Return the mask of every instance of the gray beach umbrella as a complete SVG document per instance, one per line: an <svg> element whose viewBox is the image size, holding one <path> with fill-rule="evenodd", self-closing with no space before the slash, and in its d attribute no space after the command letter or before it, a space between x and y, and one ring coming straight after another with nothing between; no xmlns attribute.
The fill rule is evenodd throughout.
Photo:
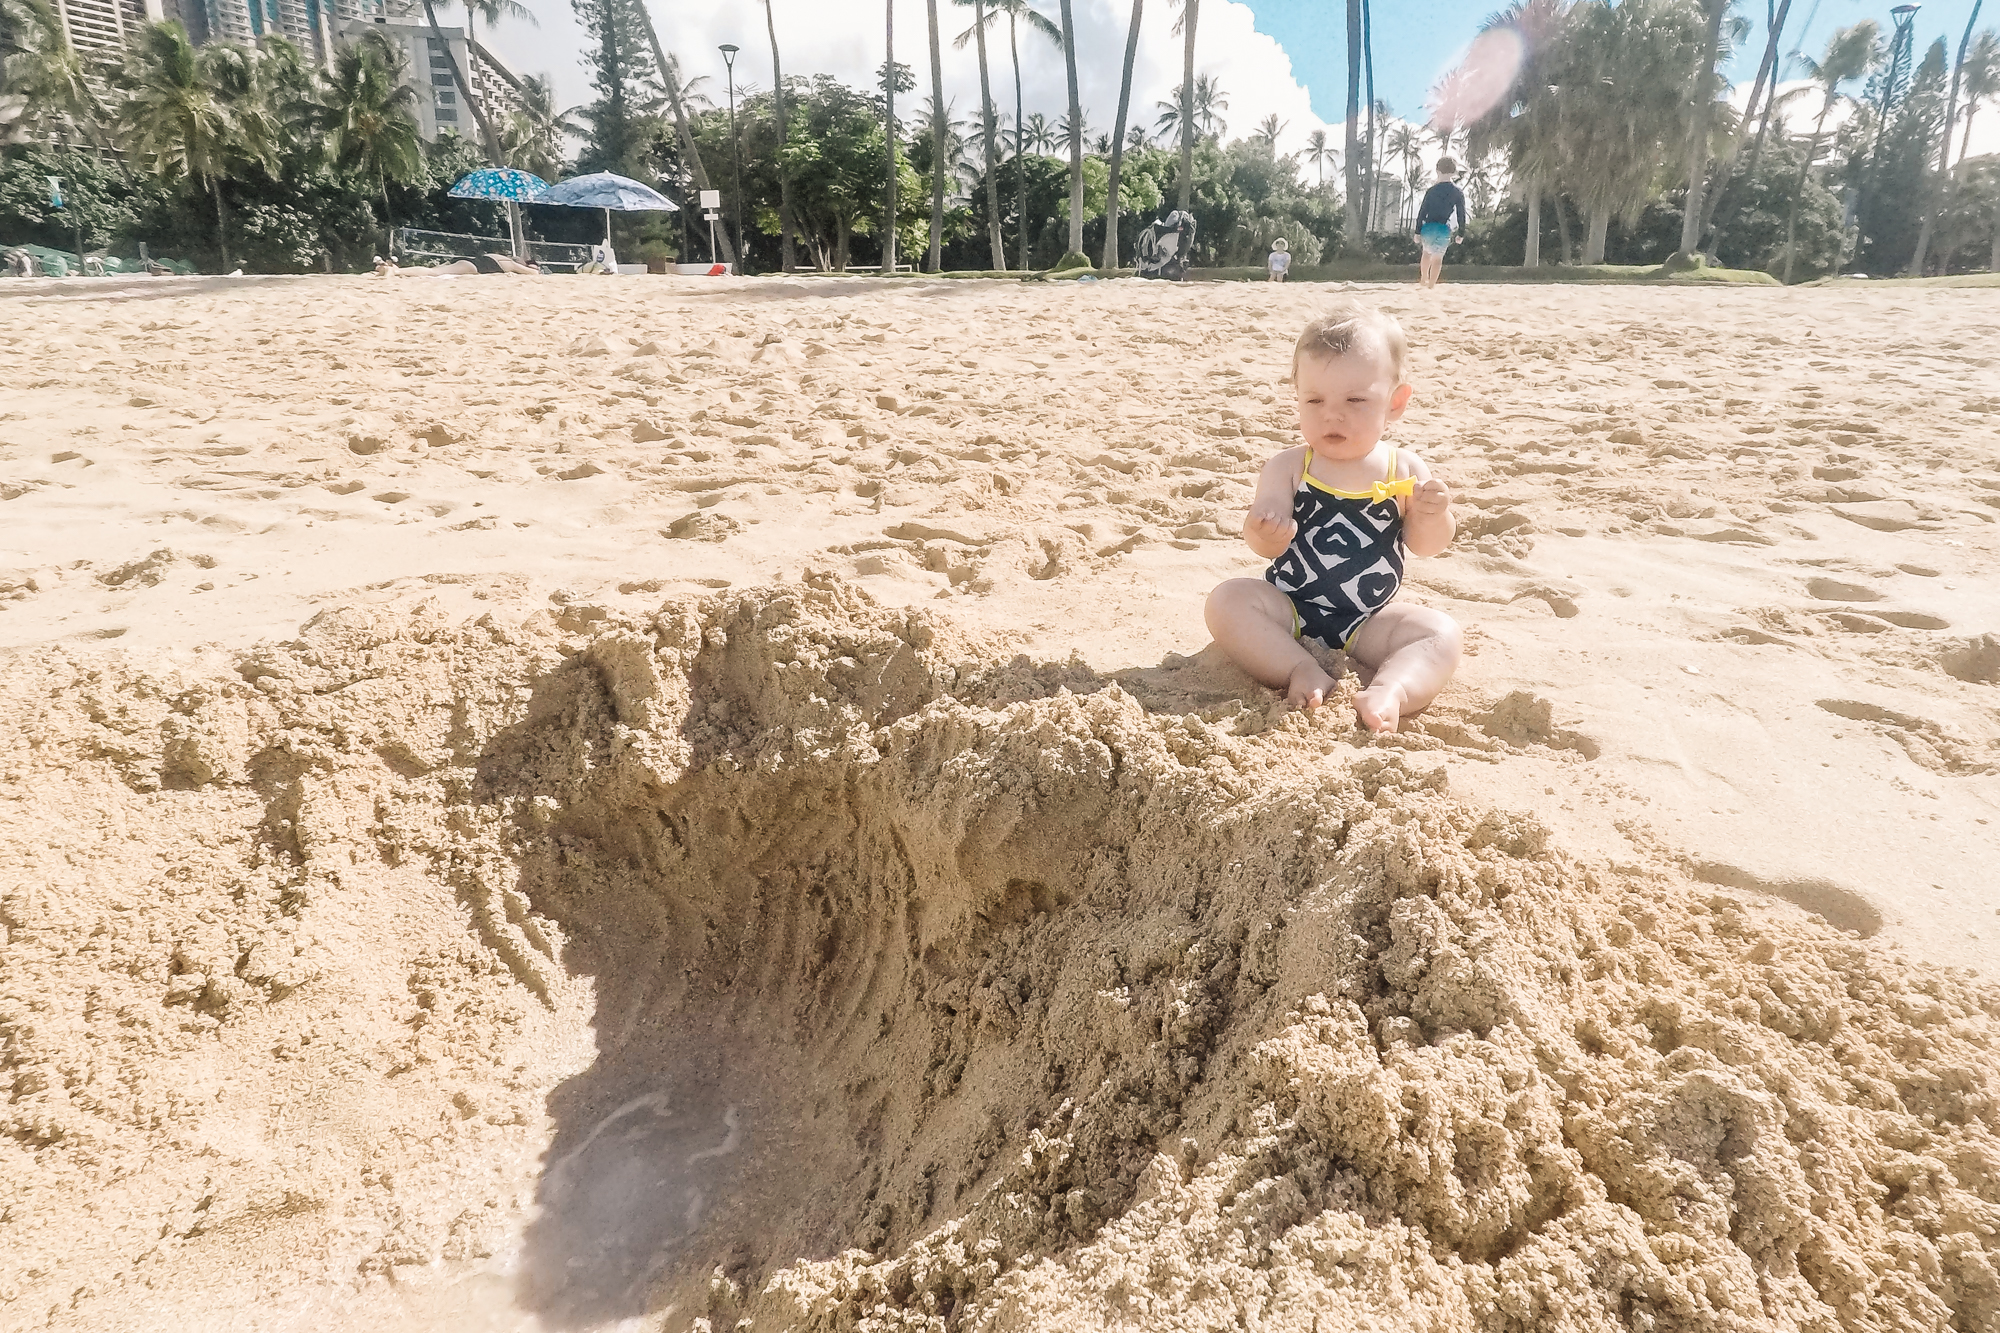
<svg viewBox="0 0 2000 1333"><path fill-rule="evenodd" d="M615 211L679 211L679 206L640 182L608 172L599 172L566 180L550 188L547 194L535 201L539 204L605 209L606 245L610 245L610 212Z"/></svg>

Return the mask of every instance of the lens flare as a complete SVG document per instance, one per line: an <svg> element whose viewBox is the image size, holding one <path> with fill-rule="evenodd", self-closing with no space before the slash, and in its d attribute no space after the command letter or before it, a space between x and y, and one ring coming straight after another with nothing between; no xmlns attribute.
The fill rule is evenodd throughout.
<svg viewBox="0 0 2000 1333"><path fill-rule="evenodd" d="M1461 61L1438 80L1428 99L1429 123L1435 131L1448 132L1481 118L1502 102L1514 84L1523 62L1524 46L1521 35L1511 27L1496 27L1478 35Z"/></svg>

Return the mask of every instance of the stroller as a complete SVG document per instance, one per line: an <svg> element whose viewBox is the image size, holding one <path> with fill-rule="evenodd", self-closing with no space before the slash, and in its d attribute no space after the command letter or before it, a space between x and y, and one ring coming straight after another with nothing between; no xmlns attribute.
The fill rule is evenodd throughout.
<svg viewBox="0 0 2000 1333"><path fill-rule="evenodd" d="M1175 281L1183 281L1192 256L1196 227L1195 219L1186 212L1175 210L1147 226L1138 236L1135 261L1137 277Z"/></svg>

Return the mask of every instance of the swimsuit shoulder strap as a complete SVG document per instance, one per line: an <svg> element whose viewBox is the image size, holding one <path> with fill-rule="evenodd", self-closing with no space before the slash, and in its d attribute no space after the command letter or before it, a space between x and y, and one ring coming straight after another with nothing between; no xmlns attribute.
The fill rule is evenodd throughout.
<svg viewBox="0 0 2000 1333"><path fill-rule="evenodd" d="M1392 445L1388 460L1386 480L1392 484L1399 480L1398 451L1396 447Z"/></svg>

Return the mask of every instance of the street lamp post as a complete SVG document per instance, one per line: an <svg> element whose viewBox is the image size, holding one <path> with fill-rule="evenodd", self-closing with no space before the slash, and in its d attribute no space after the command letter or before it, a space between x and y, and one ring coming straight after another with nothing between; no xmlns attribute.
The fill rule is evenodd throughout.
<svg viewBox="0 0 2000 1333"><path fill-rule="evenodd" d="M740 272L747 255L744 246L742 222L742 186L740 144L737 133L734 104L733 61L740 48L733 44L723 44L718 48L724 55L728 79L729 112L735 185L735 230Z"/></svg>

